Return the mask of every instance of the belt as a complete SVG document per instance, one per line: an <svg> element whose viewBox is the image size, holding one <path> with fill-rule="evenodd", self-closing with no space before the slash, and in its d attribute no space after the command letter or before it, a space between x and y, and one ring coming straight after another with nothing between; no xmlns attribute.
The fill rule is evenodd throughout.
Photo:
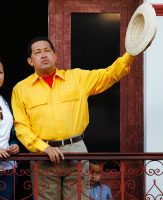
<svg viewBox="0 0 163 200"><path fill-rule="evenodd" d="M81 135L74 137L69 138L64 140L46 140L45 142L49 144L50 146L55 147L63 146L69 144L71 144L77 142L81 140L83 140L84 136L84 134L81 134Z"/></svg>

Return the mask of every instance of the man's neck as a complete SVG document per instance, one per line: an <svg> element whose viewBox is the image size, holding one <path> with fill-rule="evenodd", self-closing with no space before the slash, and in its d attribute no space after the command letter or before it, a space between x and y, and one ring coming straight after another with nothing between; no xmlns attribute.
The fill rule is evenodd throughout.
<svg viewBox="0 0 163 200"><path fill-rule="evenodd" d="M55 69L43 72L38 72L40 73L36 72L38 76L42 78L46 77L50 77L53 73L54 75L56 71L56 67Z"/></svg>

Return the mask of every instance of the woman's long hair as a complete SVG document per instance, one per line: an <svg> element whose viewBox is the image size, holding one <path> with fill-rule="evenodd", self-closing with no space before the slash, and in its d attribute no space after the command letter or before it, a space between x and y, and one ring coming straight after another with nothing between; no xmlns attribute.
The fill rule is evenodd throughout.
<svg viewBox="0 0 163 200"><path fill-rule="evenodd" d="M0 87L0 96L1 94L4 98L5 99L7 100L11 98L11 88L9 82L10 81L9 78L9 74L6 63L4 59L0 57L0 63L2 63L4 72L4 81L2 87Z"/></svg>

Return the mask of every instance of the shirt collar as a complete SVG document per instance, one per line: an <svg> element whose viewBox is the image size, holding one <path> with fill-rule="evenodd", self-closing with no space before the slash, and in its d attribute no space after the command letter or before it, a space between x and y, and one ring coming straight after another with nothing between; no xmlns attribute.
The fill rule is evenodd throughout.
<svg viewBox="0 0 163 200"><path fill-rule="evenodd" d="M32 84L33 84L39 79L41 78L37 75L36 71L33 75L31 80Z"/></svg>
<svg viewBox="0 0 163 200"><path fill-rule="evenodd" d="M56 73L54 74L64 80L66 79L65 76L65 71L64 70L60 70L56 68Z"/></svg>
<svg viewBox="0 0 163 200"><path fill-rule="evenodd" d="M101 185L102 186L100 182L101 181L98 181L95 186L91 186L94 187L96 187Z"/></svg>
<svg viewBox="0 0 163 200"><path fill-rule="evenodd" d="M65 80L65 71L64 70L60 70L56 68L55 76L53 77L57 76L62 79ZM38 80L42 78L38 76L36 72L33 74L32 80L32 84L33 84Z"/></svg>

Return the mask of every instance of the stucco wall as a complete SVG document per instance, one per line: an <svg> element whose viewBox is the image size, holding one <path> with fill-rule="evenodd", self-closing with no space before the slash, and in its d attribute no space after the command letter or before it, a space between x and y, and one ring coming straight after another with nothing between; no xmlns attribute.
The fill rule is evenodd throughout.
<svg viewBox="0 0 163 200"><path fill-rule="evenodd" d="M145 125L144 123L145 131L145 151L150 152L161 152L163 151L163 147L162 143L163 139L163 64L162 60L163 56L163 16L157 16L157 33L155 39L152 44L149 48L144 54L144 110L144 119Z"/></svg>
<svg viewBox="0 0 163 200"><path fill-rule="evenodd" d="M144 2L149 2L153 4L158 4L163 3L163 0L144 0Z"/></svg>
<svg viewBox="0 0 163 200"><path fill-rule="evenodd" d="M146 152L163 152L163 147L162 143L163 139L163 61L162 63L163 57L163 16L157 16L157 33L155 39L152 44L147 50L144 54L144 135L145 133L144 150ZM163 175L158 175L162 173L162 166L163 161L158 161L147 164L147 173L151 169L155 170L158 169L160 170L155 171L156 175L146 176L146 193L148 193L152 187L152 192L155 197L160 193L159 189L162 190L163 186L162 177ZM149 2L153 4L159 4L163 3L163 0L150 0ZM156 180L156 188L154 185L154 180Z"/></svg>

